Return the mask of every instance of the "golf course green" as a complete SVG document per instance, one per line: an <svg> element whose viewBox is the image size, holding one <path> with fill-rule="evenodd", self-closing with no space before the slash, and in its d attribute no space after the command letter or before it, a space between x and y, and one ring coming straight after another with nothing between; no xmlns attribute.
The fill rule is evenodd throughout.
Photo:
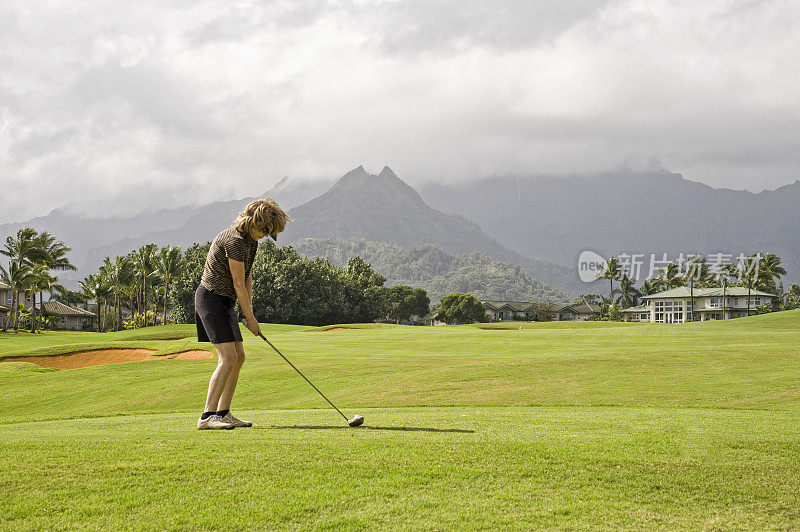
<svg viewBox="0 0 800 532"><path fill-rule="evenodd" d="M247 358L233 404L234 413L256 426L232 431L197 431L195 425L216 360L177 360L169 356L180 351L212 348L194 341L194 325L178 325L102 334L63 332L0 334L0 357L54 355L100 349L133 348L152 350L157 359L61 370L21 361L0 363L0 529L250 529L367 528L458 529L603 528L800 529L800 310L733 320L676 325L596 322L521 323L436 327L417 327L371 324L313 327L263 324L263 333L347 415L363 414L366 425L353 429L263 341L243 329Z"/></svg>

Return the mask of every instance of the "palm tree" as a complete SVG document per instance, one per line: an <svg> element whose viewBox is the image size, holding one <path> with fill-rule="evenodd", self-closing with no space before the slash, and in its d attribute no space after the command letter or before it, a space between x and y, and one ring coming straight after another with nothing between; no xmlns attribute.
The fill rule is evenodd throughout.
<svg viewBox="0 0 800 532"><path fill-rule="evenodd" d="M695 286L702 287L706 285L712 278L710 270L705 257L699 254L694 254L687 262L685 278L687 284L689 284L690 292L690 298L692 310L692 317L691 321L696 321L696 315L694 303L694 290Z"/></svg>
<svg viewBox="0 0 800 532"><path fill-rule="evenodd" d="M109 257L105 258L100 270L108 282L116 311L115 322L114 328L117 330L122 330L122 302L123 298L127 293L125 288L133 283L135 274L134 266L129 257L123 257L117 256L113 262Z"/></svg>
<svg viewBox="0 0 800 532"><path fill-rule="evenodd" d="M133 252L132 257L134 263L137 269L137 274L141 279L141 290L140 299L141 303L140 308L144 326L147 325L146 315L147 309L147 278L154 272L154 259L156 244L148 244L141 247L137 250Z"/></svg>
<svg viewBox="0 0 800 532"><path fill-rule="evenodd" d="M12 300L11 310L12 320L12 325L15 330L18 330L18 315L19 307L18 294L29 289L31 282L31 269L27 264L11 261L7 270L0 264L0 280L11 288Z"/></svg>
<svg viewBox="0 0 800 532"><path fill-rule="evenodd" d="M738 270L732 263L726 263L721 265L717 275L721 286L723 290L722 303L723 319L728 319L727 312L727 289L732 279L738 278Z"/></svg>
<svg viewBox="0 0 800 532"><path fill-rule="evenodd" d="M750 316L751 302L751 292L754 286L758 283L759 277L759 266L763 258L760 253L756 253L749 256L739 263L739 279L748 287L747 304L747 316Z"/></svg>
<svg viewBox="0 0 800 532"><path fill-rule="evenodd" d="M677 264L673 263L669 263L666 267L660 269L660 275L654 280L662 290L667 290L684 285L684 278L679 275L679 269Z"/></svg>
<svg viewBox="0 0 800 532"><path fill-rule="evenodd" d="M72 249L62 242L57 240L48 232L43 231L36 239L38 248L44 251L46 255L44 261L50 270L70 270L74 271L78 269L72 264L66 256Z"/></svg>
<svg viewBox="0 0 800 532"><path fill-rule="evenodd" d="M33 305L35 310L36 304L36 292L39 292L39 308L38 315L34 314L34 325L32 328L32 332L38 329L38 325L44 316L43 297L43 292L48 291L52 297L53 292L57 291L62 292L67 291L64 287L57 283L58 278L52 275L47 265L42 263L33 267L31 271L31 286L33 290Z"/></svg>
<svg viewBox="0 0 800 532"><path fill-rule="evenodd" d="M608 261L604 270L597 275L596 279L608 279L610 282L610 287L609 300L613 300L613 279L619 279L624 272L620 266L616 257L611 257Z"/></svg>
<svg viewBox="0 0 800 532"><path fill-rule="evenodd" d="M17 231L16 237L8 236L6 240L5 248L0 250L0 254L8 256L12 262L14 261L20 264L25 264L30 266L38 262L46 262L47 258L47 251L41 246L41 242L38 238L38 233L32 228L26 227Z"/></svg>
<svg viewBox="0 0 800 532"><path fill-rule="evenodd" d="M786 275L786 271L781 265L781 258L772 253L767 253L761 261L758 270L758 284L764 291L776 294L777 292L776 279L781 282L782 276Z"/></svg>
<svg viewBox="0 0 800 532"><path fill-rule="evenodd" d="M79 284L82 289L83 293L87 300L94 299L97 307L97 332L100 332L101 319L100 310L100 299L103 289L100 277L96 274L91 274L82 281L79 281Z"/></svg>
<svg viewBox="0 0 800 532"><path fill-rule="evenodd" d="M165 283L164 290L163 320L162 324L166 324L167 308L167 297L172 279L179 273L182 266L181 253L180 248L171 246L167 246L160 249L159 253L156 257L156 270Z"/></svg>
<svg viewBox="0 0 800 532"><path fill-rule="evenodd" d="M657 279L649 279L644 281L642 286L639 290L640 296L645 295L651 295L661 291L660 287L659 287Z"/></svg>
<svg viewBox="0 0 800 532"><path fill-rule="evenodd" d="M785 295L784 306L784 310L791 310L800 307L800 284L792 283L789 288Z"/></svg>
<svg viewBox="0 0 800 532"><path fill-rule="evenodd" d="M622 308L628 308L636 305L639 297L643 294L635 287L635 281L631 279L628 275L624 274L620 280L619 287L612 292L619 295L614 302Z"/></svg>

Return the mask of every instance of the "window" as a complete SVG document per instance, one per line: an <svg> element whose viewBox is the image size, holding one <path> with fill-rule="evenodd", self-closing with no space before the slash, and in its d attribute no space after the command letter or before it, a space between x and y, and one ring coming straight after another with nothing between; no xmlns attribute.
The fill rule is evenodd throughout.
<svg viewBox="0 0 800 532"><path fill-rule="evenodd" d="M712 297L711 299L710 297L710 305L708 305L712 308L719 308L721 303L720 302L720 298L716 297Z"/></svg>
<svg viewBox="0 0 800 532"><path fill-rule="evenodd" d="M731 306L738 306L738 298L734 297L728 299L728 304Z"/></svg>

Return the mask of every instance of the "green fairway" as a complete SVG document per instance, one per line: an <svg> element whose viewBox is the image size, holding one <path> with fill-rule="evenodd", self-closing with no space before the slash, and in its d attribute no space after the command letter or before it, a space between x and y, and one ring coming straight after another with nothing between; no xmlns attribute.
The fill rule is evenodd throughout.
<svg viewBox="0 0 800 532"><path fill-rule="evenodd" d="M800 522L800 310L736 320L678 325L595 323L494 324L452 327L352 326L346 330L265 324L265 334L348 415L364 414L367 425L353 430L261 340L244 331L247 357L233 409L256 422L256 428L214 432L194 429L215 360L156 360L56 371L23 362L0 362L0 457L5 465L0 476L0 528L358 528L371 527L441 529L454 528L799 528ZM147 347L163 353L210 347L193 341L194 326L170 326L115 333L59 333L0 335L0 356L68 353L85 347Z"/></svg>

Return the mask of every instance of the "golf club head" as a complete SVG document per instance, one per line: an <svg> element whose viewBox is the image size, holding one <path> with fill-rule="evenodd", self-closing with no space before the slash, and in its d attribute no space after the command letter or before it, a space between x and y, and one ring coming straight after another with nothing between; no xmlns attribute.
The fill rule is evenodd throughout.
<svg viewBox="0 0 800 532"><path fill-rule="evenodd" d="M348 421L348 425L351 427L356 427L362 425L364 422L364 417L360 415L356 415L355 417Z"/></svg>

